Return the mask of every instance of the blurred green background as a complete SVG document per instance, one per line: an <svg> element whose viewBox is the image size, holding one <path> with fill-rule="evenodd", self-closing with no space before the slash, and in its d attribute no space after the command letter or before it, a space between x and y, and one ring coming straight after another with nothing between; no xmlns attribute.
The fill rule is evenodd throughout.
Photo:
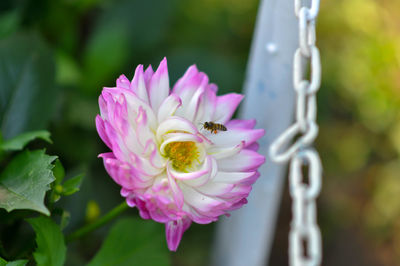
<svg viewBox="0 0 400 266"><path fill-rule="evenodd" d="M69 172L86 172L86 177L81 192L59 203L71 211L71 222L66 230L71 231L78 225L106 212L122 201L118 187L107 175L97 154L108 151L96 134L94 119L98 111L97 100L103 86L113 86L117 77L122 73L131 78L137 64L152 64L155 68L163 57L167 55L171 84L194 62L218 85L220 94L233 91L241 92L259 1L253 0L65 0L1 0L0 5L0 56L6 60L15 60L15 69L8 69L0 64L0 112L21 96L11 94L17 78L33 81L37 86L26 89L25 93L34 93L33 101L24 103L25 107L14 111L28 113L31 118L21 122L17 115L0 119L3 137L9 138L27 129L46 128L51 131L54 144L47 147L48 153L58 155ZM319 201L319 218L324 244L324 265L400 265L400 259L400 53L400 2L396 0L323 0L317 28L323 66L322 87L318 95L320 132L317 143L324 167L324 185ZM207 265L215 225L194 225L185 235L177 253L172 254L172 265ZM290 199L287 190L284 195L270 261L270 265L287 265L287 240L290 217ZM67 265L79 265L89 260L99 247L109 228L104 228L68 249ZM23 77L15 77L16 70L22 70ZM136 210L131 210L127 215L137 216Z"/></svg>

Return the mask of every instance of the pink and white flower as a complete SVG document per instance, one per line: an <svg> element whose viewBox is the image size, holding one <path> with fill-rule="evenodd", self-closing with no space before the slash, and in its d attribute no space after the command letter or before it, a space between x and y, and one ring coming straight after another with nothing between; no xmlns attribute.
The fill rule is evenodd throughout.
<svg viewBox="0 0 400 266"><path fill-rule="evenodd" d="M217 86L210 83L206 74L197 70L196 66L191 66L170 91L167 61L164 57L155 73L150 65L144 72L142 64L137 67L132 82L122 75L116 80L116 87L104 88L99 98L100 114L96 118L96 126L101 139L113 152L100 154L104 161L105 168L114 181L122 187L121 194L126 199L129 206L138 208L140 215L143 219L152 219L166 225L166 236L169 250L176 251L184 231L193 223L206 224L217 220L220 215L225 215L247 203L246 198L259 175L257 169L265 160L264 156L257 153L258 145L256 141L264 135L264 129L254 129L255 120L230 120L243 96L234 92L223 96L216 96ZM202 128L202 123L210 121L225 125L227 130L215 134Z"/></svg>

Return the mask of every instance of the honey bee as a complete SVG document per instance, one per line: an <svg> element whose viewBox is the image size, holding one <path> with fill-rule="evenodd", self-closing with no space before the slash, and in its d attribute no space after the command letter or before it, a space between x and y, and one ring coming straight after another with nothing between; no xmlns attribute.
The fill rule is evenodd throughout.
<svg viewBox="0 0 400 266"><path fill-rule="evenodd" d="M215 123L210 121L208 122L204 122L202 125L204 129L208 130L212 133L217 134L218 130L221 131L227 131L227 129L223 124Z"/></svg>

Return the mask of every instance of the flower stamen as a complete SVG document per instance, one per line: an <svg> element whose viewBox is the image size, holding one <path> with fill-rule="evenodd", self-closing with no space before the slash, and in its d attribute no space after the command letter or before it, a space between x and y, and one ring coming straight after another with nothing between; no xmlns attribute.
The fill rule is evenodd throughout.
<svg viewBox="0 0 400 266"><path fill-rule="evenodd" d="M190 141L183 142L174 142L170 143L165 146L165 157L169 158L172 162L173 169L183 172L187 172L190 167L191 167L194 160L198 161L199 152L198 151L195 143Z"/></svg>

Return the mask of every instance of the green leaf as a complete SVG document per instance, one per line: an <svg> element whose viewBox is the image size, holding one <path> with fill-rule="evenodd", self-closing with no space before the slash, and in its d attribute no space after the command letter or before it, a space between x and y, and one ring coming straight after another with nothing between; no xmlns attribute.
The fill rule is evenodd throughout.
<svg viewBox="0 0 400 266"><path fill-rule="evenodd" d="M52 191L51 191L49 199L50 203L51 204L58 201L60 198L60 193L62 193L62 189L61 183L63 180L65 176L65 170L59 159L57 159L54 164L53 172L55 179L55 180L52 185Z"/></svg>
<svg viewBox="0 0 400 266"><path fill-rule="evenodd" d="M25 266L28 262L28 260L17 260L15 261L9 262L5 265L8 266Z"/></svg>
<svg viewBox="0 0 400 266"><path fill-rule="evenodd" d="M48 122L52 115L56 103L57 89L54 83L55 75L55 66L52 52L36 34L17 34L4 39L0 40L0 126L4 139L9 139L22 133L28 131L38 130L46 128Z"/></svg>
<svg viewBox="0 0 400 266"><path fill-rule="evenodd" d="M71 55L68 54L61 51L58 51L56 57L56 63L57 67L56 76L56 82L61 85L64 86L75 86L80 82L82 74L82 72L77 63L75 58Z"/></svg>
<svg viewBox="0 0 400 266"><path fill-rule="evenodd" d="M0 38L2 38L16 31L20 23L21 17L20 12L19 14L18 10L15 9L11 11L6 13L2 13L0 17Z"/></svg>
<svg viewBox="0 0 400 266"><path fill-rule="evenodd" d="M147 52L151 51L150 54L154 54L154 52L165 36L170 23L171 15L174 9L172 1L157 0L155 1L142 1L120 0L117 5L114 4L100 12L98 18L94 21L93 32L88 38L88 42L83 57L83 71L84 75L90 75L90 79L82 79L82 85L86 92L98 94L98 88L113 78L120 73L121 69L140 53L142 56ZM142 27L144 22L147 27ZM128 76L132 75L133 73L128 74Z"/></svg>
<svg viewBox="0 0 400 266"><path fill-rule="evenodd" d="M106 28L102 31L98 33L89 41L87 50L84 54L84 65L85 73L93 73L93 79L83 79L84 88L88 91L92 91L97 90L101 83L110 78L126 63L126 57L125 52L129 50L129 45L125 31L120 27L109 27L111 28Z"/></svg>
<svg viewBox="0 0 400 266"><path fill-rule="evenodd" d="M10 262L8 262L2 258L0 258L0 266L25 266L28 262L28 260L18 260Z"/></svg>
<svg viewBox="0 0 400 266"><path fill-rule="evenodd" d="M71 217L70 212L63 210L62 214L61 215L60 227L62 231L67 225L68 225Z"/></svg>
<svg viewBox="0 0 400 266"><path fill-rule="evenodd" d="M31 141L38 138L46 141L50 143L52 143L49 132L44 130L39 130L41 131L34 131L23 133L17 136L5 141L0 144L0 149L5 150L14 151L21 150Z"/></svg>
<svg viewBox="0 0 400 266"><path fill-rule="evenodd" d="M162 226L161 225L151 221L147 221L131 218L126 218L118 221L112 228L109 234L105 240L101 248L94 258L89 264L89 266L106 266L110 265L127 266L135 265L148 266L157 266L170 265L169 254Z"/></svg>
<svg viewBox="0 0 400 266"><path fill-rule="evenodd" d="M53 173L56 179L54 184L57 185L61 184L65 176L65 170L60 160L58 159L57 159L54 164Z"/></svg>
<svg viewBox="0 0 400 266"><path fill-rule="evenodd" d="M44 199L46 191L50 188L49 184L55 179L51 170L53 167L52 162L58 157L46 155L44 150L39 150L31 151L27 150L14 157L13 159L6 167L4 171L0 175L0 207L10 211L16 209L28 209L35 210L44 214L51 215L44 204Z"/></svg>
<svg viewBox="0 0 400 266"><path fill-rule="evenodd" d="M58 225L51 220L50 218L41 216L41 217L30 219L26 219L32 226L36 233L36 238L37 248L33 254L36 262L38 266L60 266L64 264L66 252L66 248L63 235Z"/></svg>
<svg viewBox="0 0 400 266"><path fill-rule="evenodd" d="M80 187L83 177L82 173L81 175L79 175L69 179L63 183L62 188L63 186L62 195L66 196L71 195L79 191Z"/></svg>

